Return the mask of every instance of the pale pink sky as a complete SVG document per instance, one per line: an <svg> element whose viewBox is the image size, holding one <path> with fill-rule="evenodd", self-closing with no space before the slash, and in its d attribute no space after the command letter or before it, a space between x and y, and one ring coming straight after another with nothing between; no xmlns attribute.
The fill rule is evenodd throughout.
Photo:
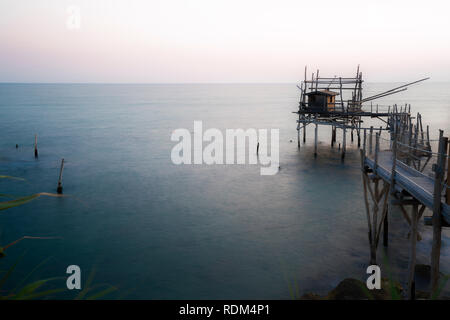
<svg viewBox="0 0 450 320"><path fill-rule="evenodd" d="M0 82L254 82L295 82L302 79L304 64L312 69L320 68L322 74L333 76L337 74L352 75L359 63L367 81L403 81L414 80L423 76L431 76L433 81L450 81L450 1L382 0L375 1L347 0L340 1L260 0L84 0L1 0L0 5ZM70 29L67 24L70 18L69 6L80 8L80 29Z"/></svg>

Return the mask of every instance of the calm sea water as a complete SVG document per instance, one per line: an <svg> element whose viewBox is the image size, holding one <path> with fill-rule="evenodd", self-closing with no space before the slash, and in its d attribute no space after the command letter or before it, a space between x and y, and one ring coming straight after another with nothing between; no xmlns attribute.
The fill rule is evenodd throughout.
<svg viewBox="0 0 450 320"><path fill-rule="evenodd" d="M91 271L95 271L93 284L117 286L118 290L107 297L136 299L290 299L289 287L297 283L300 293L310 291L324 293L349 276L364 280L369 258L366 222L356 142L350 144L345 162L341 163L338 149L330 149L330 130L320 126L319 157L313 159L313 128L308 129L307 143L297 150L295 114L299 93L294 84L196 85L0 84L0 173L23 178L27 181L0 180L0 192L19 196L40 192L55 192L60 159L65 157L64 185L65 199L42 197L26 205L0 212L0 244L5 245L24 235L62 237L54 240L25 240L7 250L7 257L1 260L0 269L5 270L21 257L19 264L8 281L7 288L14 288L35 267L41 264L26 281L58 276L64 277L68 265L75 264L81 267L84 282ZM169 156L175 143L170 141L171 132L179 127L193 130L193 120L202 120L205 128L279 128L281 172L273 176L261 176L257 165L173 165ZM441 128L450 133L450 83L425 83L385 100L380 104L411 103L413 112L422 112L424 122L430 125L433 138ZM393 275L400 281L405 282L408 256L407 225L399 213L391 217L390 234L391 246L386 250L380 247L379 258L386 252ZM428 264L432 230L420 224L423 239L418 245L418 263ZM449 233L444 231L441 270L450 274ZM367 84L365 95L388 89L398 84ZM34 133L39 137L39 160L33 158ZM73 298L74 292L65 292L54 297ZM53 282L52 287L65 287L65 280Z"/></svg>

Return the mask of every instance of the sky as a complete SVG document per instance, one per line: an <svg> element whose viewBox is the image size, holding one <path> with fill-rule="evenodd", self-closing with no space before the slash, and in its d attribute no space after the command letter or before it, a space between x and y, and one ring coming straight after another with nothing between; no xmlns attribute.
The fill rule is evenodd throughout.
<svg viewBox="0 0 450 320"><path fill-rule="evenodd" d="M388 0L367 1L339 0L304 1L298 0L74 0L1 0L0 8L0 82L88 82L139 83L276 82L298 82L304 78L304 66L308 66L308 76L318 68L323 76L353 76L359 63L365 80L371 82L411 81L429 75L433 81L450 81L450 2L446 0Z"/></svg>

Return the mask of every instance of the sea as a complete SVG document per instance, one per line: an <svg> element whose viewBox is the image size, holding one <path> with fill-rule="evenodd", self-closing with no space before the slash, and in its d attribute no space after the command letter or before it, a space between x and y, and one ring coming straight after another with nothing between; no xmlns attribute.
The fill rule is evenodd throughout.
<svg viewBox="0 0 450 320"><path fill-rule="evenodd" d="M43 196L20 206L0 211L0 246L4 246L24 236L53 238L49 239L25 239L8 248L0 262L0 277L5 276L0 295L14 294L28 284L43 279L47 280L41 290L61 289L39 298L48 299L75 299L81 290L66 289L67 269L72 264L80 267L82 289L89 289L84 298L113 299L296 299L308 292L325 294L346 278L355 278L365 282L370 258L357 137L352 143L348 130L346 158L342 162L339 148L343 132L338 130L336 146L331 147L331 129L326 126L319 126L318 156L314 157L314 127L307 126L306 141L297 149L296 114L300 93L295 83L275 84L37 84L4 83L0 85L0 174L21 179L0 179L0 192L2 201L43 192L56 193L61 159L65 160L63 175L64 197ZM170 139L173 131L182 127L193 133L194 121L202 121L204 129L279 129L280 168L276 175L261 175L259 164L174 164L170 157L176 143ZM422 82L403 92L373 101L373 108L410 104L412 114L421 113L424 126L429 125L431 138L436 139L441 128L448 137L450 133L450 83ZM382 275L406 286L409 252L408 226L400 211L395 210L389 218L389 247L378 246L378 258ZM417 245L417 264L430 265L432 230L421 221L418 228L422 238ZM444 229L441 253L441 273L450 274L450 233ZM366 83L362 94L368 96L398 86L403 83ZM363 127L384 125L378 119L365 119ZM37 135L39 158L34 157L35 134Z"/></svg>

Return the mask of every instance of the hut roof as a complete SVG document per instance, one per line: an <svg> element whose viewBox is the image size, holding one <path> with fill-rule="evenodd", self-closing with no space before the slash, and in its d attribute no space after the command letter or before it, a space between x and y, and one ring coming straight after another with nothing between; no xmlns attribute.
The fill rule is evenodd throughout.
<svg viewBox="0 0 450 320"><path fill-rule="evenodd" d="M320 91L314 91L306 93L306 95L321 95L332 96L336 96L340 94L338 93L333 91L327 90L322 90Z"/></svg>

